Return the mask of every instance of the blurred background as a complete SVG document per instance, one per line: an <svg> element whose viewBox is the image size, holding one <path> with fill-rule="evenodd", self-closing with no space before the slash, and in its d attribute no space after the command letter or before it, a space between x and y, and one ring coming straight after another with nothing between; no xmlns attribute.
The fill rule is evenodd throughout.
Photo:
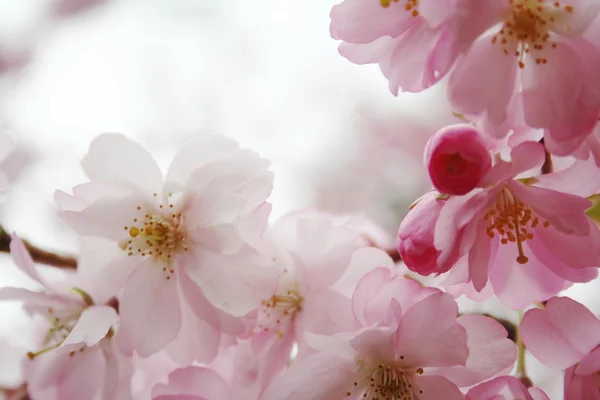
<svg viewBox="0 0 600 400"><path fill-rule="evenodd" d="M422 150L429 136L446 123L458 122L445 102L443 83L419 95L392 96L377 66L356 66L337 54L337 43L329 36L329 11L338 0L308 0L292 2L273 0L0 0L0 126L14 137L16 150L0 165L12 183L0 203L0 224L42 248L68 253L77 252L77 239L58 219L52 197L55 189L68 190L85 179L79 164L92 138L103 132L120 132L142 143L166 167L175 152L194 136L213 131L233 138L271 160L275 178L273 219L295 209L313 207L336 213L364 213L383 227L393 237L410 204L430 188L422 163ZM0 304L0 343L25 346L31 335L18 304ZM535 364L531 360L533 382L560 398L561 377ZM34 286L13 267L7 255L0 255L0 286ZM593 282L584 288L574 288L568 293L600 313L592 294L596 289ZM465 310L490 311L513 320L516 315L493 302L475 306L465 301ZM11 370L0 370L0 386L9 384ZM0 357L8 358L8 349Z"/></svg>

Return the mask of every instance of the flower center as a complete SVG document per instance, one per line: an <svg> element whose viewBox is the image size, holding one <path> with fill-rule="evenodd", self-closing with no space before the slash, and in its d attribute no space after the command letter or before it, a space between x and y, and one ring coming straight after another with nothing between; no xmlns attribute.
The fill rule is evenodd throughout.
<svg viewBox="0 0 600 400"><path fill-rule="evenodd" d="M418 399L418 394L423 394L423 390L421 390L414 385L411 378L415 375L419 375L423 373L423 368L411 369L403 368L396 364L387 365L381 364L373 365L359 358L356 362L358 368L357 373L359 378L354 383L354 388L350 391L346 392L346 396L359 395L360 398L366 400L413 400Z"/></svg>
<svg viewBox="0 0 600 400"><path fill-rule="evenodd" d="M32 360L36 357L60 346L69 335L76 324L84 308L80 308L74 307L57 310L49 306L45 313L49 323L49 327L43 343L44 348L34 353L29 351L27 354L28 358Z"/></svg>
<svg viewBox="0 0 600 400"><path fill-rule="evenodd" d="M290 289L280 288L271 298L262 301L262 306L258 316L257 327L259 331L267 332L272 331L279 337L283 337L283 325L292 322L298 313L302 311L302 305L304 300L299 291L297 285L293 285Z"/></svg>
<svg viewBox="0 0 600 400"><path fill-rule="evenodd" d="M550 41L550 29L563 16L574 12L574 7L570 5L562 5L559 1L549 2L542 0L508 0L511 8L500 30L492 39L492 44L501 44L505 55L513 54L517 57L519 68L525 68L524 56L528 54L532 56L536 64L547 64L548 60L541 51L549 47L556 48L558 43Z"/></svg>
<svg viewBox="0 0 600 400"><path fill-rule="evenodd" d="M404 0L404 10L408 12L413 16L411 17L415 17L419 16L418 8L419 2L419 0ZM385 8L389 8L392 3L398 3L401 1L399 0L380 0L380 5Z"/></svg>
<svg viewBox="0 0 600 400"><path fill-rule="evenodd" d="M500 237L500 243L505 245L509 243L517 243L518 254L516 261L521 264L528 263L528 258L524 255L522 242L534 239L534 231L542 221L541 226L546 228L550 226L550 222L545 220L541 220L530 208L515 196L509 188L505 186L498 194L496 200L495 205L486 212L483 219L487 222L486 230L488 236L492 239L498 234Z"/></svg>
<svg viewBox="0 0 600 400"><path fill-rule="evenodd" d="M131 256L138 255L142 257L151 257L161 263L168 279L174 271L172 267L172 259L175 252L180 250L187 251L188 249L185 243L185 233L183 227L183 216L181 212L174 212L174 206L169 200L172 195L170 193L165 204L161 203L156 207L147 207L142 212L142 206L138 205L136 208L138 216L133 218L133 225L123 227L128 233L128 237L124 239L120 242L120 247Z"/></svg>

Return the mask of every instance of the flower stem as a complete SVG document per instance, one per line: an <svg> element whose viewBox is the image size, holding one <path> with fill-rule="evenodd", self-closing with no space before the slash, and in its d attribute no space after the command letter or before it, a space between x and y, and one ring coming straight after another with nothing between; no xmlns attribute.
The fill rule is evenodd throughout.
<svg viewBox="0 0 600 400"><path fill-rule="evenodd" d="M526 351L519 328L520 328L520 324L524 314L522 310L518 310L518 320L516 332L517 359L517 369L516 374L518 379L519 379L528 387L532 387L532 383L527 375L526 370L525 355Z"/></svg>

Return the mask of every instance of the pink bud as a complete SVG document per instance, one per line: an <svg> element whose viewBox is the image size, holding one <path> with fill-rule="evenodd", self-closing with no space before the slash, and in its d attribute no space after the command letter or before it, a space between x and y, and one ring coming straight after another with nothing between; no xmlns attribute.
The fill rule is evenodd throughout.
<svg viewBox="0 0 600 400"><path fill-rule="evenodd" d="M439 193L432 191L422 197L416 205L411 210L401 223L398 233L398 251L406 266L412 271L424 275L428 275L432 273L441 273L447 271L442 271L437 268L437 260L439 252L434 246L434 236L435 226L445 200L438 199Z"/></svg>
<svg viewBox="0 0 600 400"><path fill-rule="evenodd" d="M475 188L491 167L491 155L483 135L471 125L465 124L458 124L445 127L432 136L428 142L425 152L425 162L433 186L442 193L453 195L463 195Z"/></svg>

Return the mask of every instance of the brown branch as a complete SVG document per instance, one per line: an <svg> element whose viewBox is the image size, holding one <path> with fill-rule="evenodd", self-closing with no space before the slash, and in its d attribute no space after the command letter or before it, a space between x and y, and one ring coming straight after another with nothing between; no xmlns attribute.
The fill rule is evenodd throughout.
<svg viewBox="0 0 600 400"><path fill-rule="evenodd" d="M544 174L548 174L553 172L553 164L551 154L546 148L544 138L542 138L539 143L543 144L544 145L545 157L545 161L541 168L541 173Z"/></svg>
<svg viewBox="0 0 600 400"><path fill-rule="evenodd" d="M37 247L27 241L23 240L24 244L34 261L38 263L65 269L77 269L77 259L72 256L66 256L47 251ZM0 227L0 252L10 253L10 248L11 236Z"/></svg>

